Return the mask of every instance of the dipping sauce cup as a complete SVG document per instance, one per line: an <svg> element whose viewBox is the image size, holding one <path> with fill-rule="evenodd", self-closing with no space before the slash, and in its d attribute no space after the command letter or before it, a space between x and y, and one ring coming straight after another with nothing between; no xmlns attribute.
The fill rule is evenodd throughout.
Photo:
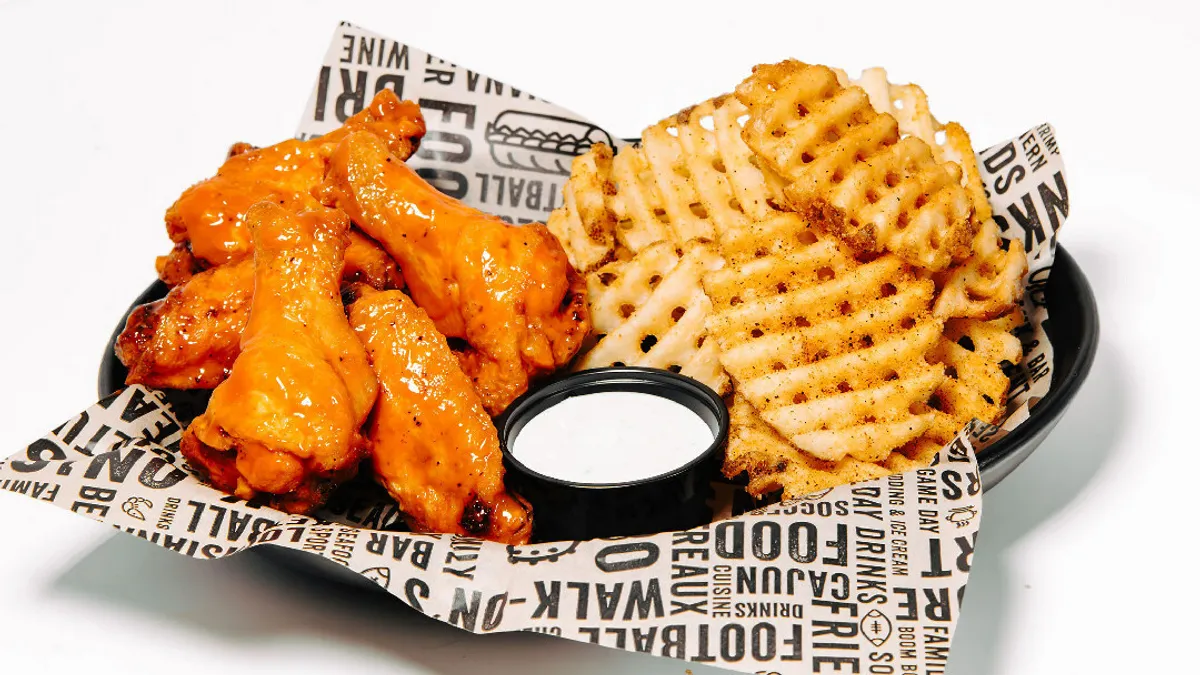
<svg viewBox="0 0 1200 675"><path fill-rule="evenodd" d="M629 367L615 367L584 371L553 382L518 399L497 421L509 486L532 503L535 541L583 540L603 537L628 536L687 529L711 522L711 481L716 479L729 429L728 411L719 394L695 380L666 371Z"/></svg>

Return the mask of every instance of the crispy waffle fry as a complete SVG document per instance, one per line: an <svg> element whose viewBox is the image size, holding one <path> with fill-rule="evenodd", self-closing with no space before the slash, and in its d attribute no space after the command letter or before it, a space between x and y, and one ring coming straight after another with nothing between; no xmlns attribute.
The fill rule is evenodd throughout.
<svg viewBox="0 0 1200 675"><path fill-rule="evenodd" d="M723 232L744 228L751 219L777 213L768 203L771 190L762 172L752 164L752 153L742 140L740 119L746 108L730 95L694 106L647 129L640 148L625 147L607 167L603 148L593 148L590 158L576 159L570 186L564 190L564 207L551 216L551 226L578 265L587 260L614 259L588 275L595 332L605 338L579 360L580 368L620 363L677 370L724 392L729 381L718 361L716 344L706 344L704 323L709 305L699 284L701 274L722 263L710 239ZM584 236L589 223L615 222L616 249L606 254ZM593 197L579 192L603 190L606 216L584 206L597 204ZM643 352L646 336L653 336L648 352ZM683 308L683 319L673 315Z"/></svg>
<svg viewBox="0 0 1200 675"><path fill-rule="evenodd" d="M967 191L960 185L961 170L955 164L937 162L928 144L915 136L901 138L895 118L875 112L861 87L842 87L832 69L793 61L756 67L753 74L737 88L737 96L751 111L743 135L747 144L767 161L771 169L789 181L783 193L790 207L834 234L860 253L890 251L918 267L938 272L967 257L978 226Z"/></svg>
<svg viewBox="0 0 1200 675"><path fill-rule="evenodd" d="M760 419L756 410L745 398L735 395L730 411L730 432L726 453L724 472L731 478L745 471L749 477L747 491L756 497L782 489L783 499L791 499L839 485L880 477L894 472L885 466L846 457L836 462L822 461L797 449L769 425Z"/></svg>
<svg viewBox="0 0 1200 675"><path fill-rule="evenodd" d="M934 283L917 277L896 255L885 255L863 264L835 240L817 234L793 214L784 214L727 236L721 243L727 266L706 276L704 285L714 306L706 326L721 348L721 362L736 382L736 388L769 423L798 448L821 460L837 462L847 456L867 462L883 462L892 451L921 436L935 419L932 411L914 411L914 406L923 405L945 378L943 368L922 358L941 338L942 322L929 312Z"/></svg>
<svg viewBox="0 0 1200 675"><path fill-rule="evenodd" d="M852 92L847 108L843 89L818 97L803 119L849 122L844 142L815 139L830 168L849 153L861 175L826 181L816 170L808 182L830 192L830 200L810 199L811 208L796 214L798 188L805 162L801 123L788 124L756 151L750 147L757 104L759 123L797 92L793 80L808 67L787 63L760 68L740 91L693 106L645 130L640 146L625 148L614 158L600 147L577 161L563 206L551 219L575 262L588 269L592 311L600 342L577 362L583 368L622 364L664 368L694 377L723 392L735 381L725 473L750 475L750 493L798 496L832 486L923 466L972 418L995 420L1009 384L1000 363L1011 360L1014 339L999 322L942 321L967 298L965 269L976 273L970 303L1006 308L1003 289L982 287L999 276L978 261L1007 254L976 245L986 255L956 260L947 248L883 245L901 252L870 255L850 237L832 236L807 224L803 216L870 212L844 184L856 177L861 202L870 180L897 183L884 192L909 204L895 213L909 213L902 235L945 241L936 229L984 217L980 236L996 232L968 138L960 126L936 121L919 86L890 84L881 68L865 72L858 88L843 72L832 76ZM981 344L974 353L958 342L964 336ZM836 195L847 196L850 211L839 208ZM723 265L711 241L719 241ZM704 292L694 288L703 275Z"/></svg>
<svg viewBox="0 0 1200 675"><path fill-rule="evenodd" d="M612 259L628 258L663 240L679 246L693 239L717 240L720 233L775 211L767 205L783 187L777 176L769 186L750 149L741 141L741 119L747 109L732 96L723 96L689 108L644 130L640 145L624 147L614 158L608 146L597 145L573 162L572 176L564 188L563 205L552 214L547 225L562 242L577 269L587 272Z"/></svg>
<svg viewBox="0 0 1200 675"><path fill-rule="evenodd" d="M941 290L935 304L935 313L943 318L966 317L986 320L1003 314L1018 304L1027 267L1026 257L1020 245L1011 243L1007 250L1003 247L998 227L993 219L987 218L973 243L974 255L963 263L952 268L941 275Z"/></svg>
<svg viewBox="0 0 1200 675"><path fill-rule="evenodd" d="M553 212L547 222L547 227L561 242L573 267L582 273L588 272L607 261L613 254L615 220L605 201L616 191L611 180L613 153L607 145L596 144L586 153L573 159L571 175L563 189L563 206Z"/></svg>
<svg viewBox="0 0 1200 675"><path fill-rule="evenodd" d="M662 241L673 241L673 233L667 224L668 216L648 158L641 147L627 146L618 153L613 162L613 180L617 193L608 201L617 221L616 236L622 247L635 254L650 245Z"/></svg>
<svg viewBox="0 0 1200 675"><path fill-rule="evenodd" d="M941 275L939 296L935 304L935 313L945 318L966 317L981 319L992 319L1009 311L1018 304L1027 267L1026 257L1021 246L1011 244L1005 248L987 198L968 134L962 127L954 122L944 126L944 142L939 147L946 160L959 164L965 170L963 179L981 222L981 227L972 242L970 258L954 266Z"/></svg>
<svg viewBox="0 0 1200 675"><path fill-rule="evenodd" d="M863 88L876 112L890 114L896 118L901 136L915 136L929 145L939 163L952 162L961 168L961 183L970 196L981 227L971 242L971 256L940 275L939 284L940 290L934 312L945 318L956 317L995 318L1017 305L1027 264L1021 247L1004 248L982 182L975 155L967 132L957 123L942 124L932 115L925 93L918 85L898 85L888 82L885 69L873 68L865 71L858 80L851 80L839 70L838 79L843 85L854 84Z"/></svg>
<svg viewBox="0 0 1200 675"><path fill-rule="evenodd" d="M995 424L1004 414L1010 382L1004 368L1019 362L1022 356L1021 341L1010 332L1023 322L1022 312L1018 309L996 320L954 319L947 322L942 339L928 357L929 361L944 365L948 376L929 401L937 417L925 435L940 445L949 442L958 431L973 419Z"/></svg>
<svg viewBox="0 0 1200 675"><path fill-rule="evenodd" d="M880 463L865 462L848 456L836 462L820 460L796 448L760 417L752 405L742 397L735 394L730 410L730 432L723 471L727 477L733 478L745 472L748 477L747 491L756 498L781 490L783 499L791 499L841 485L927 467L944 445L922 437L891 453Z"/></svg>
<svg viewBox="0 0 1200 675"><path fill-rule="evenodd" d="M713 244L694 239L677 249L671 242L664 241L645 248L629 261L615 261L600 268L587 277L593 325L599 340L596 346L578 361L578 368L605 367L615 365L640 366L668 370L691 377L722 393L728 390L728 380L718 360L716 344L705 339L704 323L711 306L701 287L701 276L723 264Z"/></svg>
<svg viewBox="0 0 1200 675"><path fill-rule="evenodd" d="M673 232L668 226L669 218L649 160L641 147L626 146L614 158L611 147L597 143L586 153L573 160L571 177L563 187L563 205L554 211L547 221L547 226L562 244L575 268L584 274L612 260L627 260L649 246L661 241L676 241Z"/></svg>

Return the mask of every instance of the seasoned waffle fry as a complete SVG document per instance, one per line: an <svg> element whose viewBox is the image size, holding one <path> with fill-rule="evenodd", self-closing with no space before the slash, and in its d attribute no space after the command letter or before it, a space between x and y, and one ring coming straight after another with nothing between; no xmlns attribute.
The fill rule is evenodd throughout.
<svg viewBox="0 0 1200 675"><path fill-rule="evenodd" d="M1008 383L1002 363L1019 359L1021 345L1009 333L1012 316L991 322L969 319L944 322L948 316L992 317L1013 308L1025 261L1000 247L970 140L959 125L938 123L920 86L890 84L883 69L868 69L856 83L841 72L786 62L759 68L737 91L690 107L645 130L641 144L612 155L599 147L577 161L560 210L550 220L576 263L587 268L597 346L577 362L581 368L626 364L670 369L693 377L723 392L734 388L725 474L748 474L750 492L758 496L779 491L787 498L926 465L973 417L993 422L1003 409Z"/></svg>
<svg viewBox="0 0 1200 675"><path fill-rule="evenodd" d="M845 86L857 86L862 88L867 95L872 108L878 113L891 115L896 121L901 137L914 136L928 144L940 163L948 160L939 154L940 148L937 139L937 132L943 128L932 115L925 92L915 84L898 85L888 81L886 71L882 68L870 68L865 70L857 80L849 80L842 71L837 71L839 83Z"/></svg>
<svg viewBox="0 0 1200 675"><path fill-rule="evenodd" d="M673 233L667 224L668 216L648 158L641 147L627 146L618 153L613 162L613 180L617 193L610 198L609 205L617 221L616 236L620 244L630 252L636 254L646 247L660 241L673 241Z"/></svg>
<svg viewBox="0 0 1200 675"><path fill-rule="evenodd" d="M775 212L774 203L783 186L778 176L767 176L755 165L757 160L741 138L741 122L747 108L731 96L723 96L686 109L644 130L640 146L626 146L614 158L608 146L597 145L573 162L572 175L563 192L563 205L552 214L547 224L563 244L577 269L588 272L611 259L628 258L663 240L679 246L695 238L715 241L721 233Z"/></svg>
<svg viewBox="0 0 1200 675"><path fill-rule="evenodd" d="M756 497L782 489L783 499L791 499L839 485L885 476L894 472L885 466L848 457L836 462L822 461L798 450L773 428L761 420L752 405L742 397L735 395L730 411L730 431L724 468L725 474L731 478L745 471L749 477L747 491Z"/></svg>
<svg viewBox="0 0 1200 675"><path fill-rule="evenodd" d="M786 61L759 67L737 88L737 96L751 111L743 135L748 145L789 182L783 193L789 205L827 231L832 232L860 253L890 251L916 266L938 272L967 257L978 226L969 195L959 183L961 172L953 163L938 164L928 144L914 136L901 138L895 118L875 112L862 88L840 86L836 74L828 68Z"/></svg>
<svg viewBox="0 0 1200 675"><path fill-rule="evenodd" d="M1004 414L1010 382L1004 368L1019 362L1023 353L1020 340L1009 332L1022 323L1022 312L1018 309L996 320L956 319L947 321L943 337L928 357L930 361L944 365L948 376L929 401L937 417L926 435L939 445L949 442L958 431L973 419L995 424Z"/></svg>
<svg viewBox="0 0 1200 675"><path fill-rule="evenodd" d="M940 292L935 305L935 313L944 318L965 317L988 319L1001 315L1016 305L1027 266L1025 256L1019 247L1004 248L984 189L975 155L967 132L957 123L942 124L932 115L925 92L917 84L897 85L889 82L883 68L865 70L859 80L853 81L839 71L838 78L843 85L854 84L863 88L876 112L890 114L896 118L901 136L915 136L929 145L939 163L953 162L962 170L961 183L969 194L981 227L971 242L971 256L943 273L939 281Z"/></svg>
<svg viewBox="0 0 1200 675"><path fill-rule="evenodd" d="M547 227L561 242L573 267L581 273L586 273L608 260L613 254L615 221L605 199L616 191L611 181L613 153L607 145L595 144L588 152L573 159L571 175L563 189L563 206L553 212L547 222Z"/></svg>
<svg viewBox="0 0 1200 675"><path fill-rule="evenodd" d="M764 165L743 140L743 124L749 118L748 109L735 96L725 95L712 101L713 134L717 141L721 161L725 168L726 179L740 210L753 222L765 219L779 211L779 203L784 185L784 180ZM703 128L703 116L699 120Z"/></svg>
<svg viewBox="0 0 1200 675"><path fill-rule="evenodd" d="M716 344L705 339L704 323L711 306L701 287L701 276L723 264L713 244L694 240L677 249L671 242L660 242L644 249L630 260L610 262L587 277L594 329L599 337L598 344L579 361L578 368L588 368L624 365L663 369L689 376L722 393L728 390L728 379L718 360Z"/></svg>
<svg viewBox="0 0 1200 675"><path fill-rule="evenodd" d="M736 382L736 388L770 424L797 447L822 460L836 462L848 456L867 462L881 462L894 450L921 436L935 418L932 411L914 412L912 407L924 403L945 378L942 366L927 363L923 358L939 341L943 324L929 312L934 284L917 276L895 255L884 255L866 264L855 261L850 252L827 237L819 236L792 214L781 216L726 237L721 246L728 265L706 276L704 285L714 305L706 326L721 347L721 362Z"/></svg>
<svg viewBox="0 0 1200 675"><path fill-rule="evenodd" d="M620 363L676 370L723 391L729 389L728 379L718 361L716 343L705 344L708 304L699 283L700 275L721 261L710 239L723 232L744 228L752 217L778 213L767 204L769 191L766 178L751 162L752 153L742 140L740 122L746 108L730 95L694 106L645 130L641 147L625 147L606 168L603 149L595 148L589 153L596 158L576 160L570 186L564 190L564 207L551 216L552 226L575 261L616 258L588 276L595 332L606 337L578 362L582 368ZM615 221L616 249L607 254L586 251L591 239L579 237L588 223ZM599 216L580 205L597 203L590 197L569 191L606 189L604 203L609 216ZM679 307L685 315L665 338L661 332ZM641 351L646 334L656 337L648 353Z"/></svg>
<svg viewBox="0 0 1200 675"><path fill-rule="evenodd" d="M935 313L942 318L965 317L986 320L1002 315L1018 304L1027 267L1026 257L1020 245L1011 242L1007 250L1003 247L998 227L993 219L988 218L973 242L973 256L963 263L954 267L942 274L941 290L935 304Z"/></svg>
<svg viewBox="0 0 1200 675"><path fill-rule="evenodd" d="M667 226L673 242L680 243L699 238L713 241L716 237L716 230L697 193L680 140L680 129L670 121L664 121L643 131L641 149L647 160L661 199L661 209L666 212L657 215Z"/></svg>
<svg viewBox="0 0 1200 675"><path fill-rule="evenodd" d="M982 226L972 241L970 258L954 266L942 274L940 294L935 304L935 313L944 318L963 317L982 319L993 319L1009 311L1018 304L1027 267L1026 257L1021 246L1010 243L1007 249L1003 245L998 226L994 220L968 134L962 127L954 122L944 126L944 143L939 146L944 158L964 167L963 181L971 197Z"/></svg>

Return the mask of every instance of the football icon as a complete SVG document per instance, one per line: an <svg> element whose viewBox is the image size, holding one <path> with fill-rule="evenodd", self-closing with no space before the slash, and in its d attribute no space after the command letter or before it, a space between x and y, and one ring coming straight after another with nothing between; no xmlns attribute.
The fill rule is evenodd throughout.
<svg viewBox="0 0 1200 675"><path fill-rule="evenodd" d="M946 517L946 520L953 523L960 528L968 526L971 521L979 514L974 506L964 506L951 509Z"/></svg>
<svg viewBox="0 0 1200 675"><path fill-rule="evenodd" d="M875 646L878 647L885 643L891 636L892 626L889 618L877 609L873 609L864 615L860 623L860 630L862 635Z"/></svg>

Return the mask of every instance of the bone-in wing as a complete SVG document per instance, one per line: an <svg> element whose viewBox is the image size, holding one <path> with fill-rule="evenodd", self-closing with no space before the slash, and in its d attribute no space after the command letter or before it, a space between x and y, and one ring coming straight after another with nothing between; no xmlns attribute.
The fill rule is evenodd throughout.
<svg viewBox="0 0 1200 675"><path fill-rule="evenodd" d="M491 415L498 414L527 389L530 378L549 372L571 360L589 331L585 286L555 237L540 222L517 227L465 205L433 189L371 133L349 134L332 154L320 197L326 204L342 207L366 233L378 240L398 262L412 297L446 337L465 340L467 347L459 353L462 365Z"/></svg>
<svg viewBox="0 0 1200 675"><path fill-rule="evenodd" d="M400 291L368 292L349 307L350 323L366 347L380 385L380 395L368 432L375 476L399 504L414 530L463 534L513 544L526 543L532 524L526 506L504 491L502 458L496 431L470 381L430 318Z"/></svg>
<svg viewBox="0 0 1200 675"><path fill-rule="evenodd" d="M257 498L289 512L308 512L321 504L337 484L353 475L367 448L359 431L375 400L378 386L364 348L348 325L339 290L348 223L344 213L327 209L295 215L277 204L261 203L248 210L247 219L254 241L254 294L239 354L227 379L215 388L205 412L186 429L182 444L182 454L217 487L246 499Z"/></svg>
<svg viewBox="0 0 1200 675"><path fill-rule="evenodd" d="M414 152L426 129L419 107L410 101L402 101L388 88L377 94L368 107L347 119L343 126L323 136L308 140L289 140L267 147L256 149L244 144L235 145L216 175L191 187L168 209L165 219L168 233L177 246L170 254L159 259L156 265L161 279L172 285L183 281L197 270L239 259L248 255L251 248L251 238L246 225L246 212L254 203L268 200L297 213L318 206L309 193L322 179L328 154L334 145L352 131L372 134L398 156L406 158Z"/></svg>
<svg viewBox="0 0 1200 675"><path fill-rule="evenodd" d="M171 290L164 299L134 308L116 344L116 353L128 370L126 384L138 383L157 388L190 389L211 389L226 378L239 352L239 342L247 321L254 288L253 259L246 258L199 273ZM378 244L355 229L350 228L342 284L363 283L378 290L403 288L403 280L395 263Z"/></svg>

